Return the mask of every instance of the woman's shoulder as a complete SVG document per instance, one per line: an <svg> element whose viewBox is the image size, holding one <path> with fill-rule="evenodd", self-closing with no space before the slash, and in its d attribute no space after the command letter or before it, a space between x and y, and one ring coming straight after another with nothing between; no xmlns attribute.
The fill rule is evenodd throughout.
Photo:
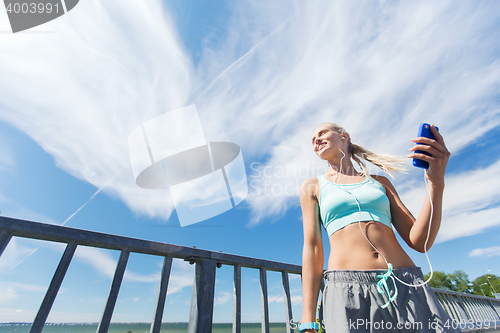
<svg viewBox="0 0 500 333"><path fill-rule="evenodd" d="M393 185L389 179L387 177L378 175L371 175L371 177L379 183L386 191L388 190L392 192L396 190L395 189Z"/></svg>
<svg viewBox="0 0 500 333"><path fill-rule="evenodd" d="M307 195L311 196L316 197L318 192L319 186L319 182L318 177L313 177L303 181L301 185L301 195L307 194Z"/></svg>
<svg viewBox="0 0 500 333"><path fill-rule="evenodd" d="M391 184L390 180L387 177L378 175L371 175L369 176L378 182L382 185L386 185Z"/></svg>
<svg viewBox="0 0 500 333"><path fill-rule="evenodd" d="M301 187L319 186L319 177L314 177L307 179L302 182Z"/></svg>

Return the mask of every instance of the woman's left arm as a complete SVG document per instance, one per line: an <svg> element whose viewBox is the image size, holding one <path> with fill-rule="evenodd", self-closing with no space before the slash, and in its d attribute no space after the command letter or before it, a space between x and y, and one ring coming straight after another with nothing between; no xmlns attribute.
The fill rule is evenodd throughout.
<svg viewBox="0 0 500 333"><path fill-rule="evenodd" d="M383 184L391 204L391 211L393 222L397 231L410 247L420 252L424 252L424 249L427 238L430 222L431 226L426 250L430 249L436 237L440 227L442 212L442 201L444 189L444 176L450 153L446 147L443 138L433 124L431 130L435 137L435 140L422 137L413 139L413 142L424 144L417 144L410 149L411 153L407 157L421 159L429 163L429 167L426 172L428 190L418 217L415 219L411 213L401 201L396 191L388 179L384 179ZM421 153L416 153L415 150L425 151L433 156L429 156ZM431 209L432 211L432 221L431 218Z"/></svg>

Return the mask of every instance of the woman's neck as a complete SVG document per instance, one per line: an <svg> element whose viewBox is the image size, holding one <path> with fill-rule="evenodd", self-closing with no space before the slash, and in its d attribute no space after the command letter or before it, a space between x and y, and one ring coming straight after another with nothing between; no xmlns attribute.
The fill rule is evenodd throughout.
<svg viewBox="0 0 500 333"><path fill-rule="evenodd" d="M329 166L328 173L332 173L334 177L338 174L340 174L348 176L359 176L359 172L355 169L352 163L351 159L346 157L347 158L344 158L342 162L342 166L340 168L340 161L332 162L334 161L327 161L329 162Z"/></svg>

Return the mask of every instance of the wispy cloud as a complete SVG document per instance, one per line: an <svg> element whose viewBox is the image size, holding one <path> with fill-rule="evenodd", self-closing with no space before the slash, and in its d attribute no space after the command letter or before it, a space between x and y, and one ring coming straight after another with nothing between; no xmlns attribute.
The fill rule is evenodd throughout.
<svg viewBox="0 0 500 333"><path fill-rule="evenodd" d="M132 129L154 116L195 101L206 136L209 141L230 141L241 145L245 161L259 161L257 171L285 169L305 170L302 174L255 177L256 171L251 169L249 181L261 181L255 187L269 190L258 195L253 187L246 200L252 210L252 223L257 223L268 216L280 214L298 203L297 195L301 180L320 174L325 166L314 154L310 145L311 132L320 123L333 121L345 126L355 142L363 144L376 151L405 154L418 124L423 121L439 124L451 151L457 153L500 123L499 108L495 99L500 83L500 62L495 31L500 13L496 2L467 3L457 6L454 1L386 2L323 1L312 4L299 1L287 2L249 1L236 3L227 38L218 49L206 48L196 69L192 65L160 1L137 2L112 0L104 2L88 0L64 17L44 26L58 33L42 35L2 36L0 91L0 118L25 131L54 157L61 168L99 188L128 164L127 137ZM135 187L130 170L126 168L104 191L117 195L136 213L168 217L174 208L168 194ZM441 241L470 233L461 224L455 237L445 230ZM410 183L418 176L413 172L403 180ZM476 212L462 209L464 215Z"/></svg>
<svg viewBox="0 0 500 333"><path fill-rule="evenodd" d="M466 236L477 234L484 231L489 228L500 226L500 222L497 217L500 212L500 180L491 176L500 173L500 160L495 163L485 168L467 171L452 175L446 177L446 184L445 193L443 201L443 218L441 228L437 238L437 242L441 242ZM422 204L426 189L422 179L421 185L414 185L411 190L405 191L402 195L403 200L416 216Z"/></svg>
<svg viewBox="0 0 500 333"><path fill-rule="evenodd" d="M207 134L211 139L230 139L242 145L243 153L265 161L257 168L262 176L265 167L272 172L280 169L307 170L298 176L276 175L252 179L260 181L260 193L248 197L256 222L269 215L282 213L297 202L298 188L302 180L320 174L325 167L312 152L310 137L315 127L321 123L334 121L346 127L355 142L363 144L376 151L405 154L420 122L432 122L440 125L450 149L456 153L499 124L499 108L494 99L499 83L500 66L493 37L487 32L495 29L498 16L488 4L457 6L452 2L385 3L340 1L336 2L318 2L316 6L296 1L284 15L274 12L284 8L266 8L266 13L255 11L264 26L275 26L259 42L215 80L196 100L204 122L209 123ZM241 31L246 23L245 19L234 26L236 31Z"/></svg>
<svg viewBox="0 0 500 333"><path fill-rule="evenodd" d="M54 156L58 166L76 177L87 181L99 188L129 163L127 140L129 133L143 122L157 115L184 105L190 89L189 82L191 67L169 18L160 1L139 2L114 0L103 2L90 0L83 2L72 12L39 28L56 33L14 35L1 33L0 72L0 118L25 132L40 144L43 149ZM135 185L131 170L127 167L105 191L120 197L135 211L153 216L169 217L173 207L166 193L160 194L156 191L143 191ZM5 26L7 17L2 14L0 26Z"/></svg>
<svg viewBox="0 0 500 333"><path fill-rule="evenodd" d="M85 262L95 269L99 273L111 279L114 275L117 263L117 260L106 250L82 246L79 246L75 253L75 257ZM168 290L167 294L173 294L180 291L185 287L192 286L194 274L194 267L180 260L173 260L170 276ZM124 281L151 283L160 283L160 272L147 275L142 274L126 269L124 276Z"/></svg>
<svg viewBox="0 0 500 333"><path fill-rule="evenodd" d="M470 257L485 257L500 256L500 246L491 246L493 247L483 248L478 248L471 251L468 255Z"/></svg>
<svg viewBox="0 0 500 333"><path fill-rule="evenodd" d="M14 168L15 164L15 160L14 155L10 146L9 143L8 139L6 138L2 135L0 135L0 170L2 171L11 170Z"/></svg>
<svg viewBox="0 0 500 333"><path fill-rule="evenodd" d="M218 292L214 300L214 304L217 305L225 304L226 303L231 300L232 300L233 296L232 294L226 291L221 291L223 292Z"/></svg>
<svg viewBox="0 0 500 333"><path fill-rule="evenodd" d="M0 281L0 305L8 304L12 302L17 299L19 292L36 293L45 293L48 287L39 285L23 283Z"/></svg>
<svg viewBox="0 0 500 333"><path fill-rule="evenodd" d="M268 302L270 303L274 302L279 303L284 303L284 296L269 296L268 298ZM291 303L294 305L301 304L303 299L302 296L303 295L291 295Z"/></svg>

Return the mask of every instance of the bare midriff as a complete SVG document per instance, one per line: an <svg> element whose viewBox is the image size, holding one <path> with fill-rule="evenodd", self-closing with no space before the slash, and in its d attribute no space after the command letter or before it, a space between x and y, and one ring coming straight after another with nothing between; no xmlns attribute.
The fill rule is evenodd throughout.
<svg viewBox="0 0 500 333"><path fill-rule="evenodd" d="M363 235L360 229L360 223L356 222L348 225L330 236L330 254L328 264L328 270L356 270L387 269L387 265L383 257L370 244ZM388 262L392 264L394 268L415 267L414 263L402 248L396 238L392 229L381 223L372 221L361 222L361 227L364 233L377 250L381 252Z"/></svg>

